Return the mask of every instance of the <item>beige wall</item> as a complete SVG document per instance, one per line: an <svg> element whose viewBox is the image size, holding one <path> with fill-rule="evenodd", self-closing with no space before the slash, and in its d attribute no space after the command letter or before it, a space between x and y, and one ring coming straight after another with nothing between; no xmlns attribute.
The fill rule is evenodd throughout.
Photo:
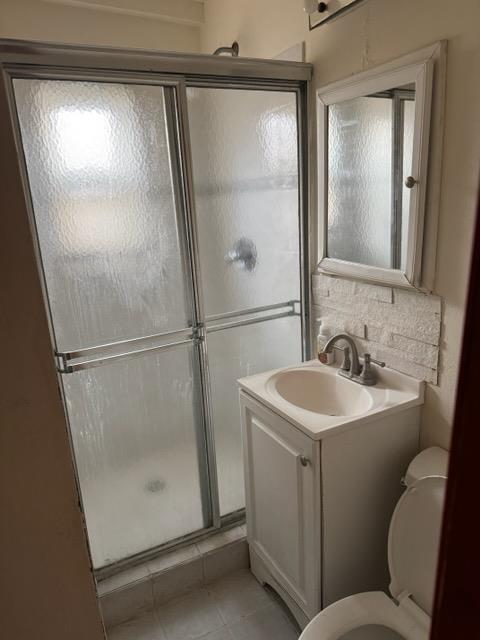
<svg viewBox="0 0 480 640"><path fill-rule="evenodd" d="M10 640L99 640L104 637L87 550L87 544L78 502L66 423L58 387L44 305L16 158L16 150L10 128L3 83L0 83L0 180L3 186L0 192L0 236L2 243L0 254L0 326L1 348L0 387L0 637Z"/></svg>
<svg viewBox="0 0 480 640"><path fill-rule="evenodd" d="M441 345L439 386L428 385L423 416L423 444L449 445L463 323L463 316L479 171L480 127L480 2L476 0L458 0L454 3L447 0L367 0L356 9L330 23L309 32L301 1L283 0L207 0L204 26L202 32L202 52L208 52L235 39L240 43L240 56L271 57L302 40L306 40L306 60L314 64L314 85L319 86L384 62L441 39L448 39L447 84L443 167L435 292L444 299L444 320Z"/></svg>
<svg viewBox="0 0 480 640"><path fill-rule="evenodd" d="M101 10L94 10L34 0L0 0L0 38L13 38L55 42L132 48L155 49L167 51L199 52L200 36L198 27L155 19Z"/></svg>

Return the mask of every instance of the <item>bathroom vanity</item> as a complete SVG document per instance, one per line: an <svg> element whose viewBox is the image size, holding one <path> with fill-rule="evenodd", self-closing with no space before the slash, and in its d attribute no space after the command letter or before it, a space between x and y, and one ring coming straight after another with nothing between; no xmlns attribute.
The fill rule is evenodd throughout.
<svg viewBox="0 0 480 640"><path fill-rule="evenodd" d="M252 571L261 582L269 584L281 595L302 627L320 610L334 601L356 592L388 589L388 572L386 551L389 521L402 490L401 479L409 463L418 450L420 408L423 401L423 383L387 368L378 373L378 385L368 388L337 375L337 368L313 361L291 368L267 372L239 380L245 463L247 527Z"/></svg>

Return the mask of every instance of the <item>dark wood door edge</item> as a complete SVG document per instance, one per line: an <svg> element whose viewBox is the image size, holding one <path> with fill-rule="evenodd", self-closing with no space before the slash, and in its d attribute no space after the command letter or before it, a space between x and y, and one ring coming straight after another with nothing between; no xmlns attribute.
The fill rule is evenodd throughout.
<svg viewBox="0 0 480 640"><path fill-rule="evenodd" d="M477 208L477 219L473 242L473 251L466 311L461 359L459 373L449 468L449 474L432 623L431 640L480 640L480 197Z"/></svg>

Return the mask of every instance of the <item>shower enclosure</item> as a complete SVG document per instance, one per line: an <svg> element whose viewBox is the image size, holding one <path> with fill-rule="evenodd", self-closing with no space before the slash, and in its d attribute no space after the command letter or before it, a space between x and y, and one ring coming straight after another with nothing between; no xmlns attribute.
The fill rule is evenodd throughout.
<svg viewBox="0 0 480 640"><path fill-rule="evenodd" d="M106 572L242 518L244 506L241 439L236 383L238 377L300 361L308 351L305 232L306 188L306 87L311 68L300 64L78 49L4 42L1 46L18 145L52 335L53 349L68 421L77 476L94 568Z"/></svg>

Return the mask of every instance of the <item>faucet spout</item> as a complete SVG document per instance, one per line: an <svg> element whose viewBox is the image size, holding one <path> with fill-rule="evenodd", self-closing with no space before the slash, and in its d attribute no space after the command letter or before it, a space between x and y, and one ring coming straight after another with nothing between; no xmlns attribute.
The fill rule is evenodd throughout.
<svg viewBox="0 0 480 640"><path fill-rule="evenodd" d="M351 363L349 373L352 376L359 376L361 372L361 367L359 359L358 352L356 345L353 339L348 334L344 333L340 333L331 337L325 344L323 350L324 353L331 353L336 343L341 340L345 341L349 345L351 353Z"/></svg>

